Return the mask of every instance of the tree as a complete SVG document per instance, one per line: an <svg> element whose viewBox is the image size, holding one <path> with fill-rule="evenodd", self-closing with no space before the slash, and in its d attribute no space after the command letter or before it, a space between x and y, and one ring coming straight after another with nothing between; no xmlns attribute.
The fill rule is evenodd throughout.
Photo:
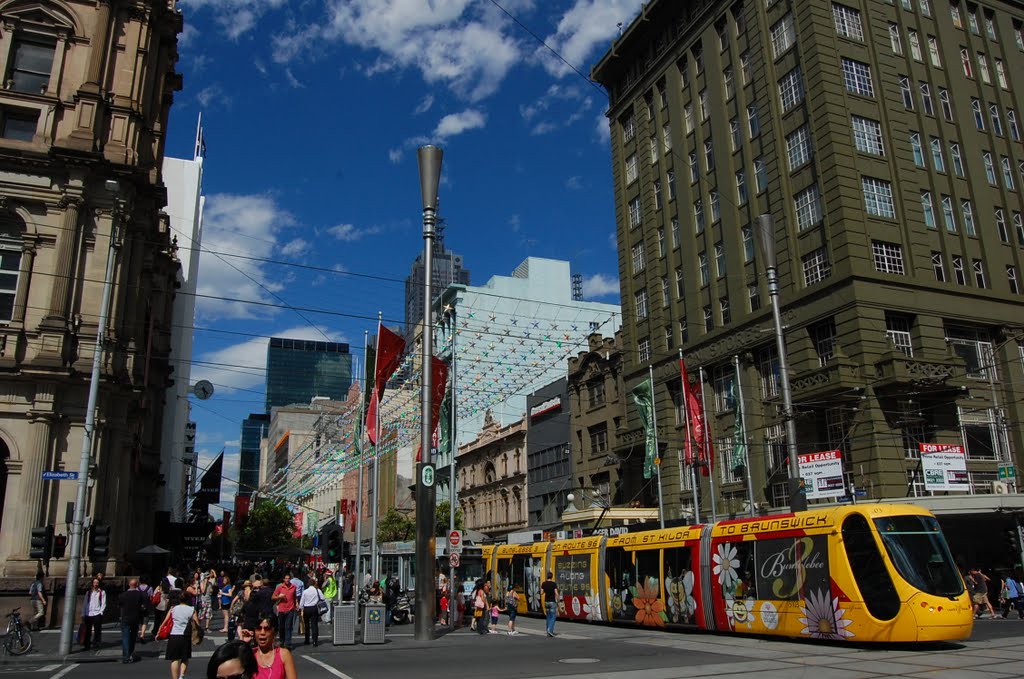
<svg viewBox="0 0 1024 679"><path fill-rule="evenodd" d="M238 534L236 548L242 551L271 550L293 544L294 518L293 514L283 502L266 499L259 500L249 514L245 526Z"/></svg>
<svg viewBox="0 0 1024 679"><path fill-rule="evenodd" d="M377 538L379 542L407 541L412 540L415 536L416 529L415 520L405 516L394 507L390 507L385 515L379 520L378 525Z"/></svg>
<svg viewBox="0 0 1024 679"><path fill-rule="evenodd" d="M450 504L448 500L444 500L437 504L435 518L435 532L436 536L447 536L450 526ZM455 517L455 528L461 531L465 529L463 512L461 508L456 508Z"/></svg>

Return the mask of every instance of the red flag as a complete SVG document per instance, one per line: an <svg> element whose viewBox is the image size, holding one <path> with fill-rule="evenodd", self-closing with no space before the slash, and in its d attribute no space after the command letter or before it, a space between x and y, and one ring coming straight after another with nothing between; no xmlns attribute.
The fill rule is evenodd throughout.
<svg viewBox="0 0 1024 679"><path fill-rule="evenodd" d="M436 430L440 416L440 410L444 397L447 386L448 366L444 361L432 355L431 384L431 415L430 430L432 435ZM416 460L418 464L422 459L422 441L417 453Z"/></svg>
<svg viewBox="0 0 1024 679"><path fill-rule="evenodd" d="M713 449L707 426L702 396L700 388L691 386L689 380L684 360L680 358L680 364L681 376L683 388L683 397L686 409L686 414L689 424L689 433L685 446L685 463L689 465L700 464L702 476L710 476L713 470L714 460Z"/></svg>
<svg viewBox="0 0 1024 679"><path fill-rule="evenodd" d="M377 342L374 377L374 383L367 412L365 429L371 444L376 445L378 438L377 427L377 412L386 384L399 365L405 346L405 340L379 323L378 328Z"/></svg>
<svg viewBox="0 0 1024 679"><path fill-rule="evenodd" d="M250 496L235 496L235 524L240 528L244 526L250 509Z"/></svg>

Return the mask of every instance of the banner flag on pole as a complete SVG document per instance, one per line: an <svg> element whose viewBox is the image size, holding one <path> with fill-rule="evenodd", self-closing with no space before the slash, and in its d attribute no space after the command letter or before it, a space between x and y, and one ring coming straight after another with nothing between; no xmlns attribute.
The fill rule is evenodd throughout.
<svg viewBox="0 0 1024 679"><path fill-rule="evenodd" d="M381 402L386 384L397 368L400 363L402 354L405 348L405 340L384 326L379 321L375 357L374 383L371 392L369 405L366 418L366 430L368 438L373 445L377 445L378 437L376 421L376 414Z"/></svg>
<svg viewBox="0 0 1024 679"><path fill-rule="evenodd" d="M693 425L694 437L697 441L698 449L698 462L700 466L702 476L711 477L714 470L714 450L708 425L703 400L703 368L701 368L697 388L693 390L697 404L694 413L694 421ZM714 515L714 502L713 509Z"/></svg>
<svg viewBox="0 0 1024 679"><path fill-rule="evenodd" d="M438 456L447 455L450 451L452 447L451 426L451 389L446 389L444 395L441 406L439 425L439 441ZM446 370L451 368L446 365Z"/></svg>
<svg viewBox="0 0 1024 679"><path fill-rule="evenodd" d="M682 386L682 395L685 411L685 417L688 430L688 434L685 443L685 456L684 460L686 465L692 465L696 464L697 458L694 441L697 441L697 447L701 438L696 432L691 430L693 426L693 414L698 406L690 384L684 358L680 358L680 366Z"/></svg>
<svg viewBox="0 0 1024 679"><path fill-rule="evenodd" d="M733 382L732 395L735 413L735 421L733 439L734 446L732 456L732 462L731 466L733 471L746 464L746 455L747 451L746 436L743 423L742 397L736 387L736 382Z"/></svg>
<svg viewBox="0 0 1024 679"><path fill-rule="evenodd" d="M647 378L634 387L631 394L637 406L645 432L645 455L643 469L643 475L645 479L649 479L656 473L657 445L656 433L653 426L654 420L653 387L651 379Z"/></svg>
<svg viewBox="0 0 1024 679"><path fill-rule="evenodd" d="M447 389L448 366L446 362L435 356L431 356L431 413L430 430L432 437L436 431L442 410L442 405ZM415 459L417 463L422 462L422 441Z"/></svg>

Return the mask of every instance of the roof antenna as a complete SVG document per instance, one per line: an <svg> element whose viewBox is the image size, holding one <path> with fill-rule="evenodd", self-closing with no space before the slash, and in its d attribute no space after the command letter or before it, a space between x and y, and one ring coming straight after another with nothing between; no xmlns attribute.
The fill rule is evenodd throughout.
<svg viewBox="0 0 1024 679"><path fill-rule="evenodd" d="M621 37L622 35L623 23L618 21L617 25L618 31L618 36Z"/></svg>

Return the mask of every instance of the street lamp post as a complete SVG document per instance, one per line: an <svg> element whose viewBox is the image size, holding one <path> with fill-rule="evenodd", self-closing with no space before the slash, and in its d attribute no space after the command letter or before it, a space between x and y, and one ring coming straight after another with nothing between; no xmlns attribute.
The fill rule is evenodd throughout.
<svg viewBox="0 0 1024 679"><path fill-rule="evenodd" d="M757 228L760 249L764 259L778 356L783 407L783 416L786 430L789 465L789 475L788 484L790 508L793 512L807 510L806 490L799 469L791 391L788 373L788 365L778 299L779 295L774 220L770 214L763 214L757 217Z"/></svg>
<svg viewBox="0 0 1024 679"><path fill-rule="evenodd" d="M91 463L91 453L94 437L95 419L108 313L112 289L114 267L120 245L120 221L125 219L126 201L120 194L120 187L117 181L108 180L104 187L114 195L114 206L111 213L110 239L102 291L83 433L76 498L70 534L68 564L64 606L59 641L59 654L66 657L71 651L77 593L77 580L80 564L84 532L84 524Z"/></svg>
<svg viewBox="0 0 1024 679"><path fill-rule="evenodd" d="M421 378L421 458L417 468L416 497L416 592L415 640L428 641L434 639L434 583L436 492L431 455L432 433L431 429L432 349L433 330L432 317L432 265L436 218L437 197L443 153L442 149L429 145L418 148L418 159L423 212L424 264L424 291Z"/></svg>

